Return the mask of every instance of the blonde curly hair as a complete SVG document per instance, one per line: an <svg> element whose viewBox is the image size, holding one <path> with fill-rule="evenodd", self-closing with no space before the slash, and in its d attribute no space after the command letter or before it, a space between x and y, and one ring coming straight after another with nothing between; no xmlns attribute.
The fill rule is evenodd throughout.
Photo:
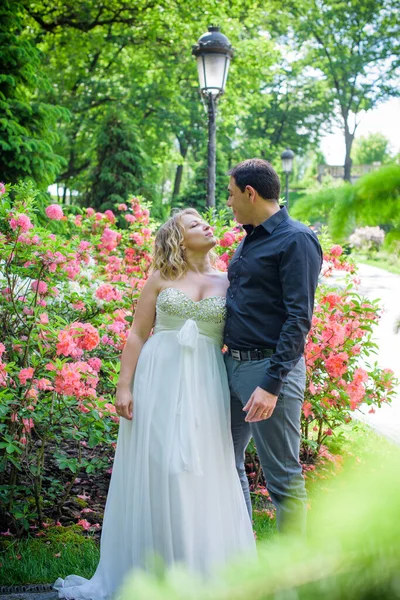
<svg viewBox="0 0 400 600"><path fill-rule="evenodd" d="M176 211L159 229L155 237L153 260L151 267L152 271L158 270L163 278L173 280L183 277L188 272L188 265L186 261L183 246L185 230L182 224L181 219L183 215L188 214L192 215L200 219L203 219L196 209L192 208L188 208ZM214 263L213 256L211 262Z"/></svg>

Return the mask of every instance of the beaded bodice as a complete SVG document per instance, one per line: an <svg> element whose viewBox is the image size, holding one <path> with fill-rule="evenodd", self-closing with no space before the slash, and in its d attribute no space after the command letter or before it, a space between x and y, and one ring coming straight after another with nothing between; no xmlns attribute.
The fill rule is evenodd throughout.
<svg viewBox="0 0 400 600"><path fill-rule="evenodd" d="M214 339L220 343L222 339L223 332L226 315L226 304L225 297L217 296L206 298L197 302L188 297L186 293L179 289L170 287L161 291L157 299L156 306L156 314L155 333L160 331L180 329L185 322L190 319L196 322L200 333L206 336Z"/></svg>

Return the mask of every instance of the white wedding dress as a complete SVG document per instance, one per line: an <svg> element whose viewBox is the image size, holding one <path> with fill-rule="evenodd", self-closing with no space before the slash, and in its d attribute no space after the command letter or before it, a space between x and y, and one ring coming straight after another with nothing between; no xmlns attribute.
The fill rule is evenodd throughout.
<svg viewBox="0 0 400 600"><path fill-rule="evenodd" d="M126 575L134 569L152 570L161 559L166 567L182 562L189 570L208 576L230 559L241 554L256 553L252 528L235 465L230 426L230 397L221 348L225 314L225 298L218 296L194 302L183 291L168 287L160 293L157 300L157 313L154 333L143 347L138 361L133 388L134 408L132 421L121 419L115 458L103 523L100 561L94 576L89 580L73 575L57 580L53 587L59 591L59 598L92 600L110 600L121 585Z"/></svg>

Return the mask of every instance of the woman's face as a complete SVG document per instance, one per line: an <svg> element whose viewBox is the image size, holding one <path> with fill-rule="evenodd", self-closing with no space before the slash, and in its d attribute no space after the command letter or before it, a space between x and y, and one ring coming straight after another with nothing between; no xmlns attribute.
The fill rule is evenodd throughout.
<svg viewBox="0 0 400 600"><path fill-rule="evenodd" d="M193 214L182 214L180 221L184 229L184 240L183 245L184 249L195 252L202 251L207 251L214 247L217 243L212 230L209 224L199 217Z"/></svg>

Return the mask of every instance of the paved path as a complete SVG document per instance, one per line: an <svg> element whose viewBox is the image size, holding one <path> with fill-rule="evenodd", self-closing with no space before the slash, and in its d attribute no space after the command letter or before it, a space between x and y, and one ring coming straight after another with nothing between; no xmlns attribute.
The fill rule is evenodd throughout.
<svg viewBox="0 0 400 600"><path fill-rule="evenodd" d="M59 595L53 592L48 593L20 593L14 594L0 595L0 600L57 600Z"/></svg>
<svg viewBox="0 0 400 600"><path fill-rule="evenodd" d="M359 292L371 299L379 298L384 308L384 312L376 329L375 337L379 347L376 359L381 367L392 369L400 380L400 332L395 334L395 324L400 318L400 276L376 267L365 265L360 265L359 274L361 281ZM376 430L395 442L400 444L400 387L396 396L391 405L385 405L381 409L377 409L375 414L368 414L369 407L362 407L363 414L357 413L357 417L371 425Z"/></svg>

